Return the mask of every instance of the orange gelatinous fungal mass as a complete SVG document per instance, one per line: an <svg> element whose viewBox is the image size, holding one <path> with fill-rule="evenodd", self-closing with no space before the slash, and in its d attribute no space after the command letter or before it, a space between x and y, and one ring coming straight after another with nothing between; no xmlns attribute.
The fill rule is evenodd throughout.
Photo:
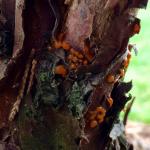
<svg viewBox="0 0 150 150"><path fill-rule="evenodd" d="M86 61L85 59L83 62L84 65L87 65L88 63L87 59Z"/></svg>
<svg viewBox="0 0 150 150"><path fill-rule="evenodd" d="M106 113L106 111L103 107L99 106L101 107L97 107L96 110L97 113L104 114Z"/></svg>
<svg viewBox="0 0 150 150"><path fill-rule="evenodd" d="M63 41L62 44L62 48L66 50L69 50L71 47L69 43L65 41Z"/></svg>
<svg viewBox="0 0 150 150"><path fill-rule="evenodd" d="M92 61L93 57L94 57L93 54L92 54L87 46L85 46L83 50L87 59L90 61Z"/></svg>
<svg viewBox="0 0 150 150"><path fill-rule="evenodd" d="M110 83L114 83L115 81L115 77L112 75L108 75L107 78L107 82Z"/></svg>
<svg viewBox="0 0 150 150"><path fill-rule="evenodd" d="M135 24L134 27L133 33L136 34L138 34L140 32L140 28L141 28L139 24Z"/></svg>
<svg viewBox="0 0 150 150"><path fill-rule="evenodd" d="M123 65L126 69L128 67L129 63L128 59L127 58L123 61Z"/></svg>
<svg viewBox="0 0 150 150"><path fill-rule="evenodd" d="M124 77L125 73L124 69L120 69L119 72L120 77Z"/></svg>
<svg viewBox="0 0 150 150"><path fill-rule="evenodd" d="M107 100L109 104L110 108L113 104L113 100L110 96Z"/></svg>
<svg viewBox="0 0 150 150"><path fill-rule="evenodd" d="M65 67L63 65L59 65L55 67L55 74L62 75L64 78L67 74L67 71Z"/></svg>
<svg viewBox="0 0 150 150"><path fill-rule="evenodd" d="M73 63L71 63L70 66L71 69L76 69L78 67Z"/></svg>
<svg viewBox="0 0 150 150"><path fill-rule="evenodd" d="M75 55L72 59L72 62L76 63L78 60L78 59Z"/></svg>
<svg viewBox="0 0 150 150"><path fill-rule="evenodd" d="M99 114L96 116L97 120L100 120L104 118L104 115Z"/></svg>
<svg viewBox="0 0 150 150"><path fill-rule="evenodd" d="M131 59L131 52L128 52L127 59Z"/></svg>
<svg viewBox="0 0 150 150"><path fill-rule="evenodd" d="M54 48L58 49L62 47L62 43L59 41L54 41Z"/></svg>
<svg viewBox="0 0 150 150"><path fill-rule="evenodd" d="M80 53L76 50L74 50L74 55L78 57L79 54L80 56Z"/></svg>
<svg viewBox="0 0 150 150"><path fill-rule="evenodd" d="M97 127L98 123L96 120L94 120L90 122L90 127L93 128Z"/></svg>
<svg viewBox="0 0 150 150"><path fill-rule="evenodd" d="M102 107L97 107L95 111L91 111L89 112L90 116L89 118L90 122L90 126L91 128L95 128L98 124L102 123L106 114L106 110Z"/></svg>
<svg viewBox="0 0 150 150"><path fill-rule="evenodd" d="M99 117L98 122L99 124L103 122L104 121L104 117L100 118Z"/></svg>
<svg viewBox="0 0 150 150"><path fill-rule="evenodd" d="M74 56L71 54L68 56L68 60L72 60Z"/></svg>
<svg viewBox="0 0 150 150"><path fill-rule="evenodd" d="M77 57L81 59L83 59L84 58L82 54L79 54Z"/></svg>

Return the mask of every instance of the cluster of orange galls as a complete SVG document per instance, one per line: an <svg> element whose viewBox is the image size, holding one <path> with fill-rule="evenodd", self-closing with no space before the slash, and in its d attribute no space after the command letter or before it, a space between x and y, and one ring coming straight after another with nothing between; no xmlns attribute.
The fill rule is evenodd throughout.
<svg viewBox="0 0 150 150"><path fill-rule="evenodd" d="M102 107L97 107L95 111L91 111L90 114L89 118L90 122L90 127L93 128L97 127L98 125L99 124L103 122L106 112L106 110ZM125 73L125 68L126 70L130 62L131 56L131 52L129 51L126 58L123 60L121 69L119 69L119 75L120 77L124 77ZM107 83L113 83L117 80L115 80L115 76L110 74L109 74L106 79L107 79ZM113 104L113 100L110 96L109 98L108 96L107 101L109 105L110 108Z"/></svg>
<svg viewBox="0 0 150 150"><path fill-rule="evenodd" d="M85 45L83 51L78 51L71 47L69 43L64 40L64 36L63 34L59 36L58 40L55 40L53 44L53 47L56 49L63 48L66 52L67 54L66 59L66 63L67 61L69 65L69 69L73 70L77 70L78 67L82 65L88 65L88 63L92 60L94 56L93 55L90 51L88 47L88 46ZM64 77L66 76L68 72L67 68L63 65L58 65L59 66L56 66L54 71L56 75L57 74L58 74Z"/></svg>
<svg viewBox="0 0 150 150"><path fill-rule="evenodd" d="M122 67L120 68L118 72L119 72L119 74L120 78L124 77L125 73L125 71L127 68L130 62L131 58L131 52L129 51L126 58L124 59L122 63ZM107 83L115 83L116 81L115 76L111 74L110 74L106 77Z"/></svg>
<svg viewBox="0 0 150 150"><path fill-rule="evenodd" d="M125 69L126 70L130 62L131 58L131 53L129 50L126 58L125 58L122 64L122 68L119 70L119 74L121 78L124 77L125 73ZM140 24L136 23L134 26L133 31L133 35L136 34L138 34L140 32L140 28L141 30ZM109 74L107 77L107 82L110 83L114 83L116 81L114 75Z"/></svg>
<svg viewBox="0 0 150 150"><path fill-rule="evenodd" d="M138 34L140 32L140 28L141 30L140 24L136 23L134 26L133 30L133 34Z"/></svg>
<svg viewBox="0 0 150 150"><path fill-rule="evenodd" d="M87 65L88 64L88 60L84 57L84 55L77 51L72 48L70 51L69 55L68 55L67 59L69 63L70 69L76 70L80 65Z"/></svg>
<svg viewBox="0 0 150 150"><path fill-rule="evenodd" d="M55 68L54 73L58 75L61 75L62 77L66 77L66 76L68 72L64 65L57 65Z"/></svg>
<svg viewBox="0 0 150 150"><path fill-rule="evenodd" d="M106 109L104 107L100 106L98 107L97 107L95 111L90 111L89 114L88 118L90 127L93 128L95 128L96 127L104 121L104 118L106 114ZM110 96L109 98L108 96L107 101L109 105L110 108L113 104L113 100Z"/></svg>
<svg viewBox="0 0 150 150"><path fill-rule="evenodd" d="M88 123L90 123L90 127L93 128L97 127L98 125L98 124L102 123L106 114L106 111L103 107L99 106L101 107L97 107L95 111L90 111L89 114L89 119L87 120L91 121Z"/></svg>

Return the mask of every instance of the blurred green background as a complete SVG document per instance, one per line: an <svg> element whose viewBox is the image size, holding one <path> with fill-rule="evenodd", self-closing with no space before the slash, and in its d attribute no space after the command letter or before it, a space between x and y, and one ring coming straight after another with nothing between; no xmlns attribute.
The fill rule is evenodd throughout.
<svg viewBox="0 0 150 150"><path fill-rule="evenodd" d="M125 81L128 81L133 80L133 88L131 92L132 95L137 97L136 98L130 114L129 117L131 120L140 122L149 123L150 125L150 1L146 10L140 10L137 17L141 19L141 29L140 34L134 36L130 41L131 44L136 44L137 47L139 51L137 56L134 55L134 51L132 51L132 57L131 62L127 71Z"/></svg>

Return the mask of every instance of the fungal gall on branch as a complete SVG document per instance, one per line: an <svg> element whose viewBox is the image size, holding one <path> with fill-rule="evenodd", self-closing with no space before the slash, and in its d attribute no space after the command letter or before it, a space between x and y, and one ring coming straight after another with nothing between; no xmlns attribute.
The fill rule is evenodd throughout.
<svg viewBox="0 0 150 150"><path fill-rule="evenodd" d="M97 127L98 125L102 123L106 114L106 111L103 107L99 106L101 107L97 107L95 111L90 111L89 114L89 119L90 127L93 128Z"/></svg>

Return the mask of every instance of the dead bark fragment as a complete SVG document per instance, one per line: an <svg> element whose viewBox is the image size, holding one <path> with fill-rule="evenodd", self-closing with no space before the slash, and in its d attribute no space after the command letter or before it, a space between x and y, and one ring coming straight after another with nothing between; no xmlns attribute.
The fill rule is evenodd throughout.
<svg viewBox="0 0 150 150"><path fill-rule="evenodd" d="M94 11L96 3L96 1L88 1L85 0L81 1L73 1L73 2L68 13L68 16L66 20L66 28L65 32L66 40L75 48L81 50L84 48L84 41L88 38L90 38L92 31L93 21L95 13ZM73 32L76 31L75 33Z"/></svg>

